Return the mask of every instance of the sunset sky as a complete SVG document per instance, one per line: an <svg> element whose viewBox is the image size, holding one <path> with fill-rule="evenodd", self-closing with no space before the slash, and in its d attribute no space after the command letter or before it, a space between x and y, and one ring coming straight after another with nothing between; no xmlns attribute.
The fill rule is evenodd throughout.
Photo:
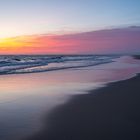
<svg viewBox="0 0 140 140"><path fill-rule="evenodd" d="M140 1L138 0L1 0L0 3L0 54L53 54L62 53L66 54L87 53L140 53Z"/></svg>

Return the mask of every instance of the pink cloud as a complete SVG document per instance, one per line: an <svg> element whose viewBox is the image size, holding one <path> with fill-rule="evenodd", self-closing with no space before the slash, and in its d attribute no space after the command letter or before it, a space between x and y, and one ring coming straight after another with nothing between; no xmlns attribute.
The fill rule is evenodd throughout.
<svg viewBox="0 0 140 140"><path fill-rule="evenodd" d="M64 54L83 53L136 53L140 52L140 27L131 27L127 28L117 29L112 29L96 31L81 33L74 34L60 35L35 35L27 38L26 42L30 42L30 46L21 46L23 47L16 52L16 53L20 53L43 54L62 53L60 54L66 53Z"/></svg>
<svg viewBox="0 0 140 140"><path fill-rule="evenodd" d="M46 36L48 35L40 36L39 38L35 38L40 42L36 44L39 45L40 43L40 49L44 50L47 54L47 52L50 53L129 53L134 52L132 53L139 52L140 52L140 27L131 27L122 29L117 29L103 30L90 32L73 34L65 35L58 35Z"/></svg>

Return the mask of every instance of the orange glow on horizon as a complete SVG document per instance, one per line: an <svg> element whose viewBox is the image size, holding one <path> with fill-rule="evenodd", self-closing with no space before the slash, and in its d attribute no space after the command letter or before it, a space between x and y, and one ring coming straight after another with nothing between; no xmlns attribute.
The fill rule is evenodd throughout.
<svg viewBox="0 0 140 140"><path fill-rule="evenodd" d="M24 53L23 49L24 51L24 49L32 46L33 44L32 39L34 38L31 36L18 36L20 37L5 38L0 39L0 54L3 53L9 54L16 53L22 53L22 52Z"/></svg>
<svg viewBox="0 0 140 140"><path fill-rule="evenodd" d="M104 30L89 32L73 34L57 35L39 35L23 36L19 36L11 38L0 39L0 54L78 54L99 53L99 54L104 53L127 53L136 52L140 51L140 36L140 32L139 27L137 30L132 28L128 28L124 29L120 29L118 30L116 29Z"/></svg>
<svg viewBox="0 0 140 140"><path fill-rule="evenodd" d="M60 51L59 46L67 46L68 43L62 42L58 39L58 40L54 37L56 36L49 35L44 37L43 35L34 35L32 36L19 36L11 38L8 38L0 39L0 54L33 54L52 53L56 53ZM69 44L71 44L70 42Z"/></svg>

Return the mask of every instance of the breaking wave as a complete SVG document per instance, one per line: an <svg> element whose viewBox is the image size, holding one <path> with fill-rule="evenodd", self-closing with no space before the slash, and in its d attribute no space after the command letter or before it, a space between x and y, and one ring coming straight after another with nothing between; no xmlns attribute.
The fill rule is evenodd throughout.
<svg viewBox="0 0 140 140"><path fill-rule="evenodd" d="M91 66L107 63L109 63L113 61L113 59L117 58L119 56L105 55L32 55L28 56L24 55L14 55L10 56L6 55L4 56L0 56L0 74L14 74L27 73L42 72L56 70L66 69L71 68L75 68Z"/></svg>

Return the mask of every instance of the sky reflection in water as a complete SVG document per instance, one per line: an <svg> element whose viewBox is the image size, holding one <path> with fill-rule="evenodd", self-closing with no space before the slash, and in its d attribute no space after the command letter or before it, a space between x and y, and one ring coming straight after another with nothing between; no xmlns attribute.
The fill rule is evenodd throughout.
<svg viewBox="0 0 140 140"><path fill-rule="evenodd" d="M57 106L66 102L72 95L81 94L86 94L88 90L101 87L105 85L108 82L129 78L133 76L140 71L140 60L135 60L131 57L126 56L115 60L118 60L112 63L106 64L90 67L75 69L56 71L50 72L29 74L9 75L4 75L0 76L0 139L7 140L18 139L24 136L34 132L38 130L41 126L41 120L44 114L49 113L50 110Z"/></svg>

